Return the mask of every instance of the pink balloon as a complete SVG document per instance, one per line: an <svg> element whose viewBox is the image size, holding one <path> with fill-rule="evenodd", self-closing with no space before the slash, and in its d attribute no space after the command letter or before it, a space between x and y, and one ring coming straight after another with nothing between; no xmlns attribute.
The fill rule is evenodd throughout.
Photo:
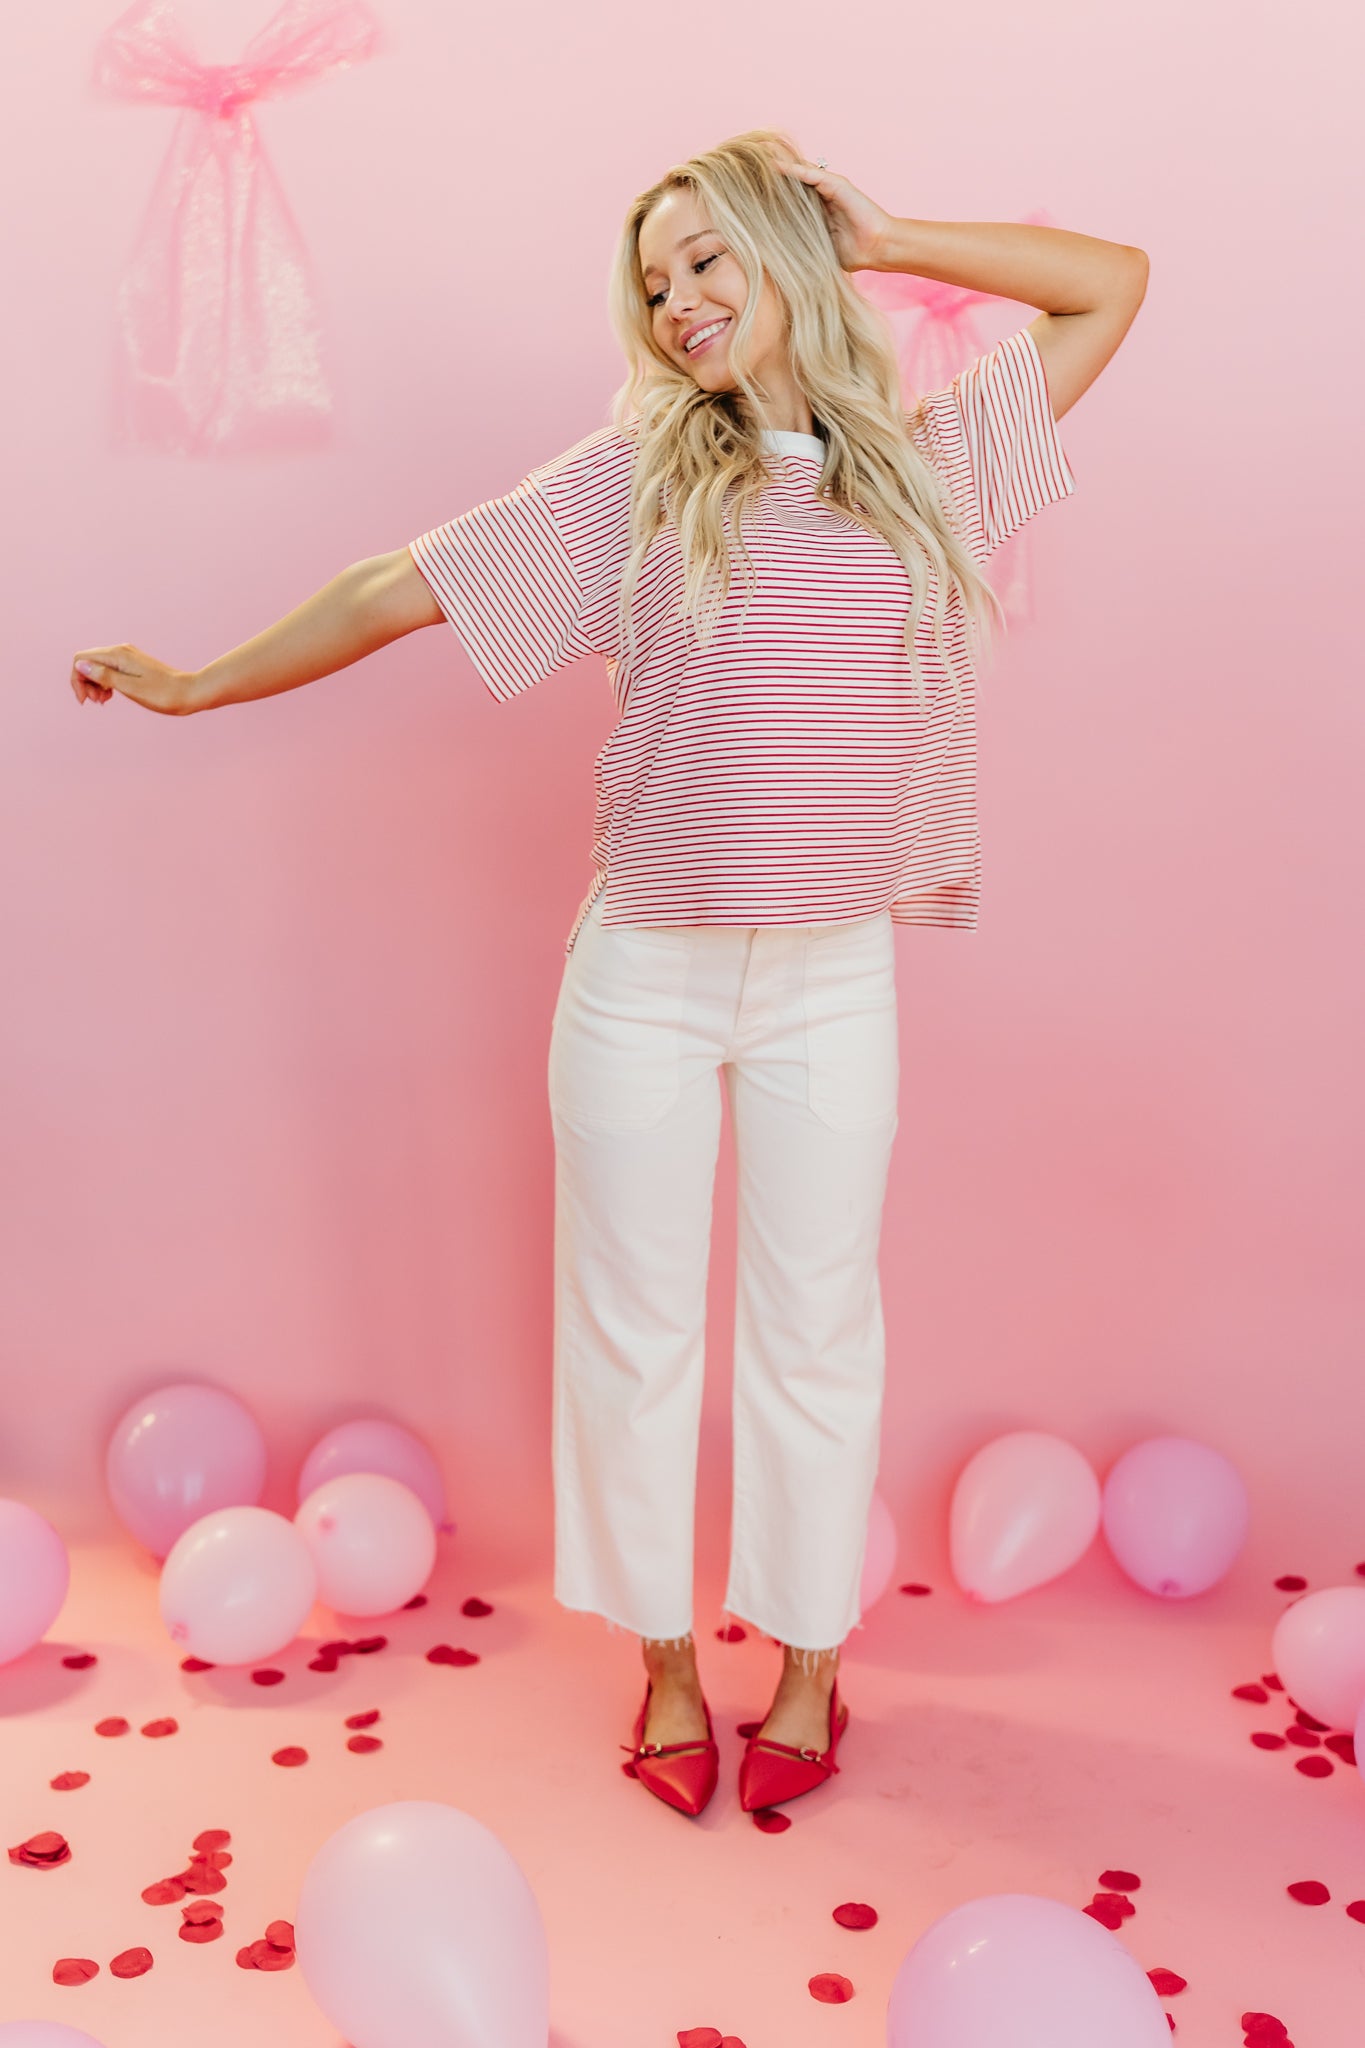
<svg viewBox="0 0 1365 2048"><path fill-rule="evenodd" d="M1250 1517L1247 1490L1236 1468L1222 1453L1200 1442L1177 1436L1160 1436L1136 1443L1117 1460L1105 1480L1102 1497L1102 1522L1108 1547L1125 1573L1145 1590L1164 1597L1184 1598L1204 1592L1224 1578L1243 1549Z"/></svg>
<svg viewBox="0 0 1365 2048"><path fill-rule="evenodd" d="M309 1991L332 2026L358 2048L546 2048L548 2033L548 1947L540 1909L524 1873L496 1835L465 1812L437 1802L407 1801L366 1810L340 1828L319 1848L305 1874L294 1917L297 1958Z"/></svg>
<svg viewBox="0 0 1365 2048"><path fill-rule="evenodd" d="M106 1455L106 1480L115 1511L128 1530L158 1558L164 1558L181 1533L217 1508L257 1503L265 1485L266 1447L260 1428L245 1405L225 1389L186 1382L157 1389L132 1404L115 1427Z"/></svg>
<svg viewBox="0 0 1365 2048"><path fill-rule="evenodd" d="M1023 1431L1001 1436L983 1446L965 1466L955 1486L950 1513L951 1568L962 1591L986 1603L1002 1601L1058 1577L1086 1552L1100 1524L1100 1485L1084 1456L1067 1441L1045 1432Z"/></svg>
<svg viewBox="0 0 1365 2048"><path fill-rule="evenodd" d="M895 1570L898 1545L897 1531L889 1508L880 1492L874 1490L870 1506L868 1530L860 1588L860 1614L865 1614L885 1592Z"/></svg>
<svg viewBox="0 0 1365 2048"><path fill-rule="evenodd" d="M1294 1601L1281 1615L1272 1638L1272 1667L1296 1703L1334 1730L1353 1730L1365 1698L1365 1587L1343 1586L1310 1593Z"/></svg>
<svg viewBox="0 0 1365 2048"><path fill-rule="evenodd" d="M423 1501L439 1534L450 1534L456 1526L449 1518L443 1476L434 1455L425 1443L402 1425L373 1417L341 1424L323 1436L308 1455L299 1477L297 1498L300 1504L327 1479L358 1472L382 1473L404 1484Z"/></svg>
<svg viewBox="0 0 1365 2048"><path fill-rule="evenodd" d="M163 1564L159 1592L160 1612L173 1641L186 1652L221 1666L255 1663L283 1651L298 1635L317 1597L317 1572L306 1543L289 1519L263 1508L249 1505L224 1508L198 1521L177 1540Z"/></svg>
<svg viewBox="0 0 1365 2048"><path fill-rule="evenodd" d="M0 2048L101 2048L101 2044L86 2032L60 2023L52 2022L20 2020L0 2023Z"/></svg>
<svg viewBox="0 0 1365 2048"><path fill-rule="evenodd" d="M1165 2014L1143 1967L1125 1946L1088 1914L1052 1898L1006 1893L971 1900L937 1919L911 1947L894 1981L887 2011L887 2048L1073 2048L1168 2048L1170 2033Z"/></svg>
<svg viewBox="0 0 1365 2048"><path fill-rule="evenodd" d="M15 1659L40 1642L63 1608L69 1586L70 1570L66 1546L55 1528L35 1510L18 1500L0 1499L0 1666Z"/></svg>
<svg viewBox="0 0 1365 2048"><path fill-rule="evenodd" d="M297 1511L294 1521L317 1567L319 1598L336 1612L362 1617L392 1614L425 1585L436 1561L436 1533L427 1509L409 1487L383 1474L353 1473L332 1478L309 1495Z"/></svg>

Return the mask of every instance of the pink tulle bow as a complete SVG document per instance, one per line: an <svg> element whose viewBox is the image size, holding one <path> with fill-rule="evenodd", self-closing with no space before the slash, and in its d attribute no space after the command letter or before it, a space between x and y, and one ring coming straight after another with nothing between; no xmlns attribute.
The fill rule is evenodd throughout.
<svg viewBox="0 0 1365 2048"><path fill-rule="evenodd" d="M317 445L329 433L332 399L322 362L320 323L302 239L260 141L250 105L372 56L380 46L379 22L361 0L288 0L234 65L203 65L187 50L170 0L137 0L104 34L95 53L94 84L109 97L182 108L118 296L119 329L115 381L115 424L120 442L196 454L232 449Z"/></svg>
<svg viewBox="0 0 1365 2048"><path fill-rule="evenodd" d="M924 395L948 389L956 375L985 351L975 322L975 310L993 295L902 272L859 272L856 289L873 304L894 317L911 311L920 315L906 335L901 332L896 317L891 321L907 411ZM1030 537L1027 525L998 547L987 572L1009 620L1027 624L1033 616L1029 563ZM1051 225L1049 215L1038 209L1024 218L1027 225Z"/></svg>

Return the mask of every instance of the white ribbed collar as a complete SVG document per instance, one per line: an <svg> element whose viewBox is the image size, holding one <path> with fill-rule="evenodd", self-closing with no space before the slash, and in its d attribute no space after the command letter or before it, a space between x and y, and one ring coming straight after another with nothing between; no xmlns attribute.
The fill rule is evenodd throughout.
<svg viewBox="0 0 1365 2048"><path fill-rule="evenodd" d="M760 429L760 440L764 446L774 448L778 453L810 457L823 461L826 445L818 436L784 430L765 429Z"/></svg>

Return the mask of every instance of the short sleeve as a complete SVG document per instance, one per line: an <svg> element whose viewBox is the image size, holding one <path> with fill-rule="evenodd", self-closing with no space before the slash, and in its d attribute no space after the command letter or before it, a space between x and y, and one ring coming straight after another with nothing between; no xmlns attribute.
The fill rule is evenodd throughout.
<svg viewBox="0 0 1365 2048"><path fill-rule="evenodd" d="M409 551L478 674L494 697L504 701L602 648L587 616L592 582L603 559L608 531L620 521L622 477L628 494L628 471L622 467L620 438L605 429L533 471L505 496L480 504L410 542Z"/></svg>
<svg viewBox="0 0 1365 2048"><path fill-rule="evenodd" d="M976 559L984 561L1043 507L1073 494L1075 482L1052 411L1043 363L1033 334L1025 327L979 358L955 377L950 388L924 397L908 421L913 437L946 483L966 545Z"/></svg>

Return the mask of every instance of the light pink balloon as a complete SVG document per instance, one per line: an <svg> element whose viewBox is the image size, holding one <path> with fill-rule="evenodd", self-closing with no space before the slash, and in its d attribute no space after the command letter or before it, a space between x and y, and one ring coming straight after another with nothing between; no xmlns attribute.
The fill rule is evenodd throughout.
<svg viewBox="0 0 1365 2048"><path fill-rule="evenodd" d="M1049 2048L1168 2048L1170 2033L1165 2014L1143 1967L1125 1946L1088 1914L1052 1898L1006 1893L973 1899L937 1919L911 1947L893 1983L887 2011L887 2048Z"/></svg>
<svg viewBox="0 0 1365 2048"><path fill-rule="evenodd" d="M950 1512L950 1548L953 1573L961 1590L984 1602L999 1602L1056 1578L1079 1560L1094 1539L1100 1519L1100 1483L1088 1462L1071 1443L1046 1432L1022 1431L1001 1436L982 1447L965 1466L954 1489Z"/></svg>
<svg viewBox="0 0 1365 2048"><path fill-rule="evenodd" d="M1248 1492L1235 1466L1219 1450L1179 1435L1142 1440L1123 1454L1108 1472L1102 1495L1102 1524L1108 1547L1125 1573L1144 1589L1163 1597L1184 1598L1204 1592L1224 1578L1244 1547L1249 1519Z"/></svg>
<svg viewBox="0 0 1365 2048"><path fill-rule="evenodd" d="M895 1570L898 1546L897 1530L889 1508L880 1491L874 1491L870 1507L867 1539L860 1586L860 1614L865 1614L885 1592Z"/></svg>
<svg viewBox="0 0 1365 2048"><path fill-rule="evenodd" d="M0 2048L101 2048L101 2044L84 2031L56 2022L18 2020L0 2023Z"/></svg>
<svg viewBox="0 0 1365 2048"><path fill-rule="evenodd" d="M285 1649L299 1633L317 1597L317 1572L305 1540L289 1519L263 1508L249 1505L224 1508L192 1525L174 1544L162 1568L159 1592L160 1612L173 1641L186 1652L221 1666L256 1663Z"/></svg>
<svg viewBox="0 0 1365 2048"><path fill-rule="evenodd" d="M357 2048L546 2048L548 2033L548 1947L539 1905L523 1871L495 1834L465 1812L437 1802L407 1801L369 1809L342 1826L317 1851L305 1874L294 1917L296 1955L310 1994L333 2027Z"/></svg>
<svg viewBox="0 0 1365 2048"><path fill-rule="evenodd" d="M422 1440L401 1425L377 1417L346 1422L325 1434L311 1450L300 1473L297 1496L299 1504L328 1479L353 1473L382 1473L405 1484L424 1503L439 1534L453 1534L456 1525L449 1519L443 1475L434 1455Z"/></svg>
<svg viewBox="0 0 1365 2048"><path fill-rule="evenodd" d="M266 1446L256 1419L236 1396L219 1387L185 1383L158 1388L132 1404L115 1427L106 1453L106 1480L114 1509L126 1528L158 1558L164 1558L184 1530L218 1508L258 1503L266 1478Z"/></svg>
<svg viewBox="0 0 1365 2048"><path fill-rule="evenodd" d="M406 1485L383 1474L351 1473L331 1479L311 1493L296 1512L295 1523L317 1566L319 1598L336 1612L362 1617L392 1614L425 1585L436 1561L436 1533L426 1507Z"/></svg>
<svg viewBox="0 0 1365 2048"><path fill-rule="evenodd" d="M1353 1730L1365 1696L1365 1587L1342 1586L1309 1593L1291 1603L1277 1622L1272 1641L1272 1666L1297 1705L1336 1730Z"/></svg>
<svg viewBox="0 0 1365 2048"><path fill-rule="evenodd" d="M66 1546L54 1526L24 1502L0 1498L0 1666L14 1660L40 1642L61 1611L69 1588L70 1568Z"/></svg>

